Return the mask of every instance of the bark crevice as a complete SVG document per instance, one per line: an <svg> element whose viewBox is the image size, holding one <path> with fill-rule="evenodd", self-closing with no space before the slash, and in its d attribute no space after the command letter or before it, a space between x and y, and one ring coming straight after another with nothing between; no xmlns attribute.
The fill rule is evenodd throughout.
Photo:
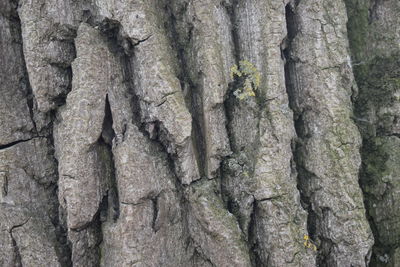
<svg viewBox="0 0 400 267"><path fill-rule="evenodd" d="M19 140L6 144L4 144L0 145L0 150L6 149L14 146L21 143L28 142L36 138L44 138L46 137L38 136L36 137L35 137L27 139Z"/></svg>
<svg viewBox="0 0 400 267"><path fill-rule="evenodd" d="M22 260L21 256L20 249L13 235L13 230L23 226L24 225L28 222L30 218L29 217L26 221L20 224L12 226L9 232L12 243L13 249L13 262L15 265L15 267L22 267Z"/></svg>
<svg viewBox="0 0 400 267"><path fill-rule="evenodd" d="M256 226L257 221L256 223L257 217L256 219L257 207L257 202L255 199L252 205L252 211L250 216L250 220L247 234L248 238L249 253L252 266L256 267L261 266L263 266L263 262L260 256L260 251L259 249L260 245L258 240Z"/></svg>
<svg viewBox="0 0 400 267"><path fill-rule="evenodd" d="M166 24L166 29L168 33L169 41L177 57L178 63L177 76L180 81L181 88L183 92L186 106L192 117L192 130L191 137L197 162L199 169L199 173L201 178L206 176L205 167L206 169L206 148L205 137L203 127L204 125L201 106L203 107L202 98L198 96L196 92L199 90L198 86L192 79L189 71L190 65L187 58L187 53L192 41L194 25L185 21L185 29L180 31L178 29L178 20L181 24L182 22L188 7L188 2L182 3L177 10L173 10L171 6L174 0L167 0L164 8L167 13L168 20Z"/></svg>
<svg viewBox="0 0 400 267"><path fill-rule="evenodd" d="M257 215L258 205L254 195L248 187L251 180L255 178L255 167L261 146L260 137L260 123L266 104L263 94L259 90L255 90L256 97L251 97L241 100L234 95L235 91L244 88L245 77L234 77L235 79L229 83L224 100L224 109L226 121L226 131L228 136L229 144L232 153L224 157L221 161L220 173L221 181L221 190L222 198L228 211L233 214L245 240L251 265L254 266L261 266L265 263L261 260L257 228ZM244 47L240 43L239 23L238 10L240 1L235 0L222 2L230 21L231 33L231 37L233 44L233 48L234 63L239 67L241 61L249 61L244 56L245 52L240 49ZM245 119L245 117L241 117L239 113L246 114L254 116L256 121L255 128L249 128L249 136L253 136L254 131L256 136L251 140L241 140L246 137L240 135L237 123L238 118ZM238 194L234 188L232 183L240 183L235 186L245 188L246 192ZM247 181L239 181L240 178Z"/></svg>
<svg viewBox="0 0 400 267"><path fill-rule="evenodd" d="M34 103L35 99L29 80L29 75L26 67L26 63L25 56L23 48L23 42L21 24L21 20L19 15L18 14L17 10L15 10L16 15L14 19L17 26L18 39L21 40L21 59L23 64L23 68L24 78L20 80L20 84L21 88L25 91L25 96L27 103L27 104L29 111L30 119L33 125L33 128L34 134L38 135L38 132L35 119L34 118Z"/></svg>
<svg viewBox="0 0 400 267"><path fill-rule="evenodd" d="M295 88L297 81L297 76L294 65L296 60L293 56L291 48L293 39L295 38L298 33L298 24L296 21L295 9L298 3L290 2L285 7L285 14L287 34L281 45L281 54L284 60L284 64L285 86L289 101L289 106L293 113L293 119L295 128L296 136L292 141L292 154L291 165L295 172L297 184L297 189L299 193L302 207L307 213L307 233L313 241L316 237L316 215L311 208L310 197L304 190L304 189L307 184L307 179L312 176L316 176L303 168L301 162L301 156L299 151L302 144L309 136L305 134L304 127L303 114L305 111L299 111L296 105L297 98L296 100Z"/></svg>

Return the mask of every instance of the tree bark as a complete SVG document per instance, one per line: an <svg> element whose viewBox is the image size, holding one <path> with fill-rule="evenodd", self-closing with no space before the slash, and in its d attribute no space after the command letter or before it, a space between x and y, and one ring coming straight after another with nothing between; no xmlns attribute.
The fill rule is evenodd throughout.
<svg viewBox="0 0 400 267"><path fill-rule="evenodd" d="M0 6L0 266L241 266L295 267L300 266L400 266L400 2L396 0L170 0L148 1L130 0L1 0ZM241 99L236 92L245 90L248 85L254 92Z"/></svg>

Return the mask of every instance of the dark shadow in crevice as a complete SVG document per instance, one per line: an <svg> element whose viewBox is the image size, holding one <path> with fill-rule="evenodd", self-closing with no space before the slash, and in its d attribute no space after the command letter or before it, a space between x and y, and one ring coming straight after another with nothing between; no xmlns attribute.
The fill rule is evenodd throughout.
<svg viewBox="0 0 400 267"><path fill-rule="evenodd" d="M33 125L33 134L38 135L37 127L34 118L34 97L31 86L29 81L28 70L27 72L25 57L23 49L23 41L22 34L21 21L17 11L17 6L11 17L11 33L16 41L15 40L15 45L21 55L21 59L23 75L20 79L19 82L21 90L24 92L28 108L31 121Z"/></svg>
<svg viewBox="0 0 400 267"><path fill-rule="evenodd" d="M159 205L158 200L159 196L155 196L155 197L151 199L153 211L152 225L151 226L154 232L157 232L159 230L156 225L157 220L159 211L158 203Z"/></svg>
<svg viewBox="0 0 400 267"><path fill-rule="evenodd" d="M303 149L302 146L304 142L310 137L304 121L304 114L308 111L299 109L296 104L298 95L296 65L296 60L292 52L292 42L299 32L295 10L299 2L296 0L294 4L290 3L285 6L285 14L287 31L287 35L281 45L281 52L284 61L285 85L289 101L289 106L293 112L295 130L297 137L293 142L292 147L292 165L295 167L293 171L297 177L297 188L299 192L302 207L307 213L307 230L308 234L312 240L317 240L317 225L320 218L318 218L316 213L313 211L311 203L311 194L313 193L308 186L308 180L316 176L310 172L303 166L302 159L305 155L302 153ZM323 259L319 256L317 257L318 266L325 266L324 264L320 259Z"/></svg>
<svg viewBox="0 0 400 267"><path fill-rule="evenodd" d="M56 215L51 217L51 222L55 229L56 241L57 239L56 253L61 267L73 267L72 260L72 245L68 237L67 220L66 211L63 209L58 201L58 187L59 186L55 185L53 190L54 190L53 196L57 203L54 207ZM57 178L58 176L58 168L57 170ZM58 166L58 161L56 165Z"/></svg>
<svg viewBox="0 0 400 267"><path fill-rule="evenodd" d="M168 15L168 20L165 25L170 41L172 47L176 54L179 66L180 66L177 70L177 77L180 81L181 86L185 99L186 106L192 117L192 130L191 134L194 151L200 175L200 177L206 177L206 146L204 128L203 102L198 84L193 80L190 72L191 66L190 66L187 51L192 46L194 27L191 23L187 22L185 26L185 30L178 31L179 26L178 24L184 22L184 17L188 7L188 3L182 3L178 11L174 12L171 7L172 3L168 0L166 2L164 7L165 11ZM199 77L203 74L202 73L198 73Z"/></svg>
<svg viewBox="0 0 400 267"><path fill-rule="evenodd" d="M111 218L115 222L118 220L120 212L120 203L119 198L118 187L116 177L115 166L113 154L112 149L112 143L115 137L115 133L113 129L113 121L112 114L107 94L105 105L105 115L103 123L102 129L101 139L98 141L107 148L106 149L110 162L106 167L110 168L109 187L107 193L107 207L105 211L110 213L108 217L107 214L102 215L102 221L104 221L103 217L104 218Z"/></svg>
<svg viewBox="0 0 400 267"><path fill-rule="evenodd" d="M13 226L10 230L9 232L12 243L13 251L13 258L12 262L14 263L14 267L23 267L22 263L21 252L20 254L20 249L13 235L13 230L16 228L23 226L27 221L26 222L20 225Z"/></svg>
<svg viewBox="0 0 400 267"><path fill-rule="evenodd" d="M257 224L256 220L257 216L257 202L256 199L253 203L253 210L251 214L251 218L250 220L248 232L248 236L249 254L252 266L258 267L259 266L264 266L263 262L260 256L261 251L259 251L258 237L257 230Z"/></svg>
<svg viewBox="0 0 400 267"><path fill-rule="evenodd" d="M233 153L225 157L221 161L221 194L227 210L234 215L243 235L248 248L248 253L252 266L261 266L265 265L260 254L262 253L259 243L256 226L257 212L259 207L250 192L244 192L239 196L232 187L232 183L239 182L245 189L250 181L254 176L255 166L261 145L260 136L260 121L266 109L266 104L265 97L256 90L254 95L244 99L240 99L235 95L235 91L241 91L245 86L245 82L248 77L235 75L233 81L228 84L228 89L225 96L224 103L224 107L226 122L226 127L230 148ZM239 0L225 1L221 3L225 9L230 21L233 46L234 63L240 68L240 60L246 61L241 50L239 31L241 19L238 15L240 4ZM242 140L237 140L236 137L242 139L238 126L234 121L245 119L241 114L245 114L255 120L249 124L253 126L246 131L252 131L251 136L254 134L254 139ZM234 166L232 169L232 163L241 169L236 171ZM250 204L246 204L250 198L252 199ZM240 181L245 178L248 181Z"/></svg>
<svg viewBox="0 0 400 267"><path fill-rule="evenodd" d="M5 144L0 145L0 150L6 149L21 143L27 142L32 140L36 137L27 139L19 140Z"/></svg>
<svg viewBox="0 0 400 267"><path fill-rule="evenodd" d="M51 111L47 114L48 118L49 124L45 126L38 132L34 115L37 111L34 94L29 81L29 77L26 65L25 57L22 45L23 45L21 22L17 10L17 1L13 1L15 4L13 15L11 19L14 26L13 29L13 34L16 41L16 47L20 52L23 75L19 81L20 88L24 92L29 112L30 119L33 125L32 138L24 140L20 140L0 146L0 149L8 148L23 142L27 142L36 138L45 138L48 140L47 144L49 148L49 153L55 162L54 167L54 176L58 178L58 163L54 155L53 124L54 119L55 121L55 111ZM67 236L67 231L65 217L60 210L60 205L58 201L58 187L55 181L53 182L45 189L51 192L51 207L47 215L49 217L54 229L47 229L50 231L54 231L56 240L54 247L60 266L65 267L72 267L71 256L71 245L68 241ZM12 231L11 236L13 240L13 245L16 250L17 260L16 258L17 266L22 263L16 242L12 236Z"/></svg>

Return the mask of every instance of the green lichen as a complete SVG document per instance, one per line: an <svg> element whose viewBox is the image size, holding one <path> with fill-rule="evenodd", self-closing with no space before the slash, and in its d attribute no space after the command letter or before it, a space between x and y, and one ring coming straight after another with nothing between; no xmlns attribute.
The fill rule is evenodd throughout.
<svg viewBox="0 0 400 267"><path fill-rule="evenodd" d="M239 85L237 89L233 93L237 98L241 100L245 99L249 97L255 96L255 91L259 88L260 84L261 77L260 73L254 65L250 61L244 60L239 62L239 66L235 64L231 67L230 72L231 79L235 79Z"/></svg>

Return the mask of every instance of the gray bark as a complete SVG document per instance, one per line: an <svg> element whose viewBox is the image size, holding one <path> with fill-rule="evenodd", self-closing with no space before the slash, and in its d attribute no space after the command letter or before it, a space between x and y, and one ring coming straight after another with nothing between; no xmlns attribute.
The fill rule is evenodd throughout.
<svg viewBox="0 0 400 267"><path fill-rule="evenodd" d="M163 0L157 1L117 0L1 0L0 8L0 266L265 266L269 267L294 266L400 266L400 5L399 0L283 0ZM248 61L260 76L259 81L252 83L255 95L240 100L235 92L243 90L249 76L232 75L232 66Z"/></svg>

